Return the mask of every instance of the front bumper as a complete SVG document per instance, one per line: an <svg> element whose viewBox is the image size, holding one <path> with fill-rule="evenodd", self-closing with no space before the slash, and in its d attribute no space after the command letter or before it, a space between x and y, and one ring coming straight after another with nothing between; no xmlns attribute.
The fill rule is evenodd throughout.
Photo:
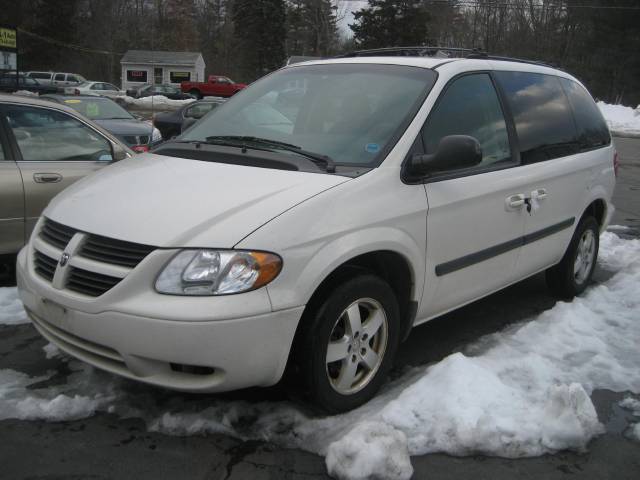
<svg viewBox="0 0 640 480"><path fill-rule="evenodd" d="M48 340L67 353L98 368L148 384L189 392L219 392L254 386L267 386L275 384L283 373L297 325L304 307L227 319L221 318L218 306L223 305L227 311L231 302L244 303L243 295L207 298L212 312L219 311L208 320L199 314L197 320L182 321L175 318L165 318L176 311L176 302L183 302L185 317L189 317L190 304L194 299L199 303L198 310L202 310L202 298L168 296L155 294L155 301L151 302L147 292L143 303L149 314L112 311L108 303L103 310L97 311L94 299L88 299L86 311L79 307L81 301L59 291L36 275L29 261L28 245L19 254L17 264L17 277L19 294L29 317L38 331Z"/></svg>

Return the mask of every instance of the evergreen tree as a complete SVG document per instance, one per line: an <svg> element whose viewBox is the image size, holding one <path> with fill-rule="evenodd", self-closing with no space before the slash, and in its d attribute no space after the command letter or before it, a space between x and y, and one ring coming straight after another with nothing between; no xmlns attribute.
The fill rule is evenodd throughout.
<svg viewBox="0 0 640 480"><path fill-rule="evenodd" d="M425 45L429 43L428 32L428 24L430 16L422 0L369 0L369 6L354 13L355 23L348 25L354 33L355 42L359 48L377 48L397 46Z"/></svg>
<svg viewBox="0 0 640 480"><path fill-rule="evenodd" d="M288 0L287 5L287 55L301 55L328 56L336 51L339 42L336 13L336 8L330 0Z"/></svg>
<svg viewBox="0 0 640 480"><path fill-rule="evenodd" d="M285 42L286 34L285 21L286 17L284 0L235 0L233 4L233 16L234 30L240 53L240 69L244 80L252 81L282 66L285 62Z"/></svg>

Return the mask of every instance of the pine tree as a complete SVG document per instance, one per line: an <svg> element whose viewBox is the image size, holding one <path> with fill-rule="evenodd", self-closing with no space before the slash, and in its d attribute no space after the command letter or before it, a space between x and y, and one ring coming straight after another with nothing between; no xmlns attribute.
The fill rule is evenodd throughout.
<svg viewBox="0 0 640 480"><path fill-rule="evenodd" d="M285 61L285 42L286 34L285 21L286 17L284 0L236 0L233 4L233 18L235 37L239 45L240 57L240 68L244 80L254 80L265 74L282 66Z"/></svg>
<svg viewBox="0 0 640 480"><path fill-rule="evenodd" d="M287 5L287 51L289 55L302 55L327 56L335 52L339 41L336 16L335 12L336 8L330 0L288 0Z"/></svg>
<svg viewBox="0 0 640 480"><path fill-rule="evenodd" d="M354 33L355 43L361 48L377 48L397 46L425 45L429 43L428 30L429 14L422 0L369 0L368 7L354 13L355 23L348 25Z"/></svg>

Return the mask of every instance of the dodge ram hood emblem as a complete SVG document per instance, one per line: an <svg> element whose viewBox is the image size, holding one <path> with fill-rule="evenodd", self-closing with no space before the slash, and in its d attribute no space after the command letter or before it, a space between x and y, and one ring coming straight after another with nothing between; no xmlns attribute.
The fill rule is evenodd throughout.
<svg viewBox="0 0 640 480"><path fill-rule="evenodd" d="M70 255L66 252L61 255L59 262L60 267L64 267L68 262L70 258Z"/></svg>

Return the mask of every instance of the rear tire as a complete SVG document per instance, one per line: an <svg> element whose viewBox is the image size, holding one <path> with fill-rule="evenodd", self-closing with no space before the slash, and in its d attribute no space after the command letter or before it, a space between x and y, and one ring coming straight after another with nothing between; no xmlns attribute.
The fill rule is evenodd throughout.
<svg viewBox="0 0 640 480"><path fill-rule="evenodd" d="M327 412L334 413L348 411L361 405L371 399L381 387L393 362L399 341L399 310L396 298L390 286L380 278L371 274L358 274L339 283L304 314L300 333L294 346L294 360L297 368L297 379L312 402Z"/></svg>
<svg viewBox="0 0 640 480"><path fill-rule="evenodd" d="M551 293L558 298L571 299L584 291L590 282L596 263L599 247L599 225L593 216L583 217L576 229L568 248L560 262L546 271L546 282Z"/></svg>

